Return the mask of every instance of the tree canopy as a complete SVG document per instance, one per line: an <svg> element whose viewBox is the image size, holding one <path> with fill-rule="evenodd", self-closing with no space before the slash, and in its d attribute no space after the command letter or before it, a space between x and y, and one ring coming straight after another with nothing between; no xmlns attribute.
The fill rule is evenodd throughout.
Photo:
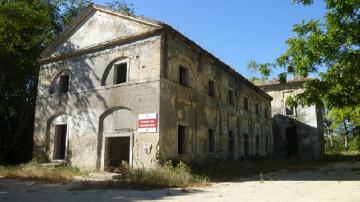
<svg viewBox="0 0 360 202"><path fill-rule="evenodd" d="M31 155L31 149L34 113L37 84L37 78L39 65L37 62L40 52L53 41L60 32L64 30L66 26L72 22L74 18L93 1L90 0L0 0L0 7L0 94L0 163L4 162L11 151L17 148L24 152L20 156ZM124 2L115 1L113 9L118 10L127 14L134 13L133 9ZM30 148L26 149L23 147L28 147L30 144Z"/></svg>
<svg viewBox="0 0 360 202"><path fill-rule="evenodd" d="M295 76L298 75L306 77L312 73L318 74L317 78L310 80L305 83L305 91L293 98L298 104L316 104L325 108L331 112L330 119L333 119L334 124L348 120L348 122L355 126L359 126L360 106L360 12L360 0L324 0L326 7L326 12L323 20L315 19L306 22L304 21L293 26L293 32L296 33L296 37L292 37L286 40L287 50L277 58L274 63L258 64L252 62L252 66L256 67L264 76L268 76L272 68L280 68L284 70L278 77L279 81L284 83L289 75ZM293 2L308 5L312 4L313 0L293 0Z"/></svg>

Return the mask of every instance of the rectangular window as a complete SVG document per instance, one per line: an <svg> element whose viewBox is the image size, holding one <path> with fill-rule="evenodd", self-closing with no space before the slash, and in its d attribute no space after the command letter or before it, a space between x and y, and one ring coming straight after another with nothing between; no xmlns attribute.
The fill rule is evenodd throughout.
<svg viewBox="0 0 360 202"><path fill-rule="evenodd" d="M286 106L286 115L295 115L295 108L292 106Z"/></svg>
<svg viewBox="0 0 360 202"><path fill-rule="evenodd" d="M208 132L208 152L211 153L215 152L215 138L214 131L213 129L209 129Z"/></svg>
<svg viewBox="0 0 360 202"><path fill-rule="evenodd" d="M185 143L186 133L185 128L186 130L185 126L179 125L178 126L178 154L184 154L186 153L185 148Z"/></svg>
<svg viewBox="0 0 360 202"><path fill-rule="evenodd" d="M255 109L256 115L259 115L260 108L258 103L255 103Z"/></svg>
<svg viewBox="0 0 360 202"><path fill-rule="evenodd" d="M234 135L233 131L229 131L229 135L228 133L229 137L228 136L229 140L228 138L229 142L229 159L232 160L234 159L234 146L235 148L234 143Z"/></svg>
<svg viewBox="0 0 360 202"><path fill-rule="evenodd" d="M127 82L127 63L123 63L115 65L114 69L115 71L115 77L114 82L115 80L114 84L119 84Z"/></svg>
<svg viewBox="0 0 360 202"><path fill-rule="evenodd" d="M59 91L60 93L64 93L68 92L69 88L69 75L62 75L61 77L60 75L59 82Z"/></svg>
<svg viewBox="0 0 360 202"><path fill-rule="evenodd" d="M186 67L180 66L179 67L179 81L180 85L187 86L188 86L188 71Z"/></svg>
<svg viewBox="0 0 360 202"><path fill-rule="evenodd" d="M244 110L248 111L248 98L246 97L244 97Z"/></svg>
<svg viewBox="0 0 360 202"><path fill-rule="evenodd" d="M209 79L208 88L208 92L209 96L214 97L215 96L214 81L210 80Z"/></svg>
<svg viewBox="0 0 360 202"><path fill-rule="evenodd" d="M268 107L265 107L264 112L264 116L267 120L268 118Z"/></svg>
<svg viewBox="0 0 360 202"><path fill-rule="evenodd" d="M265 151L268 152L269 148L269 137L267 136L265 140Z"/></svg>
<svg viewBox="0 0 360 202"><path fill-rule="evenodd" d="M228 90L228 102L233 105L235 103L234 90L230 88Z"/></svg>
<svg viewBox="0 0 360 202"><path fill-rule="evenodd" d="M249 149L249 139L248 134L244 134L244 153L245 157L249 157L250 150Z"/></svg>
<svg viewBox="0 0 360 202"><path fill-rule="evenodd" d="M260 152L260 137L258 134L256 137L256 151L259 152Z"/></svg>

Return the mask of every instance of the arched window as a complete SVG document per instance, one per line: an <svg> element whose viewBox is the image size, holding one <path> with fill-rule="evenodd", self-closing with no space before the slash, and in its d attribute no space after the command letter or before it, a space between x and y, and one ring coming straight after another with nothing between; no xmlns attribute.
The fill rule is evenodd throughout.
<svg viewBox="0 0 360 202"><path fill-rule="evenodd" d="M112 60L106 67L101 79L101 86L107 86L120 84L125 83L129 81L129 58L125 57L122 57Z"/></svg>
<svg viewBox="0 0 360 202"><path fill-rule="evenodd" d="M70 74L69 70L65 70L61 71L56 75L51 83L49 90L50 95L51 94L58 93L67 93L69 90Z"/></svg>

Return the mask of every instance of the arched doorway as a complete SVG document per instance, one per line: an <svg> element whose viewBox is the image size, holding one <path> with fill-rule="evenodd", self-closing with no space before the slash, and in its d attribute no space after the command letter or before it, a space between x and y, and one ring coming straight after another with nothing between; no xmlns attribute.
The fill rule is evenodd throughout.
<svg viewBox="0 0 360 202"><path fill-rule="evenodd" d="M50 161L67 161L68 159L68 151L67 153L68 148L69 130L70 130L69 123L69 119L70 117L66 114L62 112L60 112L50 117L47 122L46 136L47 148L48 153Z"/></svg>
<svg viewBox="0 0 360 202"><path fill-rule="evenodd" d="M298 136L296 126L295 124L292 124L286 127L286 152L287 156L297 156L298 154Z"/></svg>
<svg viewBox="0 0 360 202"><path fill-rule="evenodd" d="M100 170L112 170L112 169L120 166L123 161L127 162L131 167L132 165L133 134L136 129L136 123L137 117L135 113L129 109L124 107L114 107L107 110L100 116L99 125L99 134L98 157L100 164Z"/></svg>

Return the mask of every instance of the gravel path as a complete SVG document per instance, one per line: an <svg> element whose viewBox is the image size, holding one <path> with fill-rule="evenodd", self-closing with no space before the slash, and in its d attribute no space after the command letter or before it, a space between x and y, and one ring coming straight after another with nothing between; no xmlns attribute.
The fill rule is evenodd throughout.
<svg viewBox="0 0 360 202"><path fill-rule="evenodd" d="M101 190L71 191L73 187L79 186L75 183L71 183L63 185L51 184L39 184L9 179L0 178L0 201L38 202L49 201L87 202L96 201L144 201L148 200L155 201L184 201L188 202L197 201L215 202L226 201L246 201L293 202L314 201L319 202L323 201L360 202L360 162L353 162L351 163L342 163L332 164L322 168L309 171L290 173L283 171L263 175L261 181L259 176L232 182L215 183L208 187L197 188L193 188L185 190L177 189L166 189L146 191L128 190Z"/></svg>

